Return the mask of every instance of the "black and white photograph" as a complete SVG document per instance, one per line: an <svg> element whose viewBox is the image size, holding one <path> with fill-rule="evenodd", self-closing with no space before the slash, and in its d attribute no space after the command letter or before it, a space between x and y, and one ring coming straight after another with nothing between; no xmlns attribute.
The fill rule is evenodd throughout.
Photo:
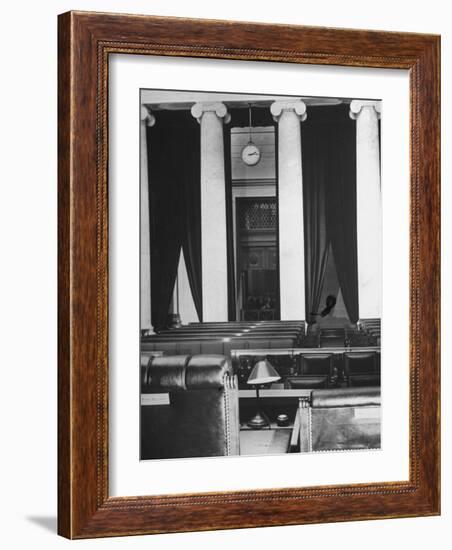
<svg viewBox="0 0 452 550"><path fill-rule="evenodd" d="M140 460L244 455L248 456L335 451L379 450L381 445L380 347L382 292L382 230L380 132L382 101L376 98L284 96L178 90L140 89Z"/></svg>
<svg viewBox="0 0 452 550"><path fill-rule="evenodd" d="M452 409L452 369L447 366L452 349L452 184L452 99L452 20L448 2L341 1L297 2L142 0L50 0L38 3L20 1L3 4L1 114L1 209L2 461L2 548L60 550L79 544L86 550L173 550L272 550L306 548L317 550L448 549L452 535Z"/></svg>

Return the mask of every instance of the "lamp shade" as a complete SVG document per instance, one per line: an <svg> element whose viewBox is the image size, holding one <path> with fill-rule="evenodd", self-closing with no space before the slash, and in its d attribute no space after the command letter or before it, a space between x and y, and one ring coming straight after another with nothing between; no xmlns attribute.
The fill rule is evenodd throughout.
<svg viewBox="0 0 452 550"><path fill-rule="evenodd" d="M255 385L271 383L281 379L278 373L268 361L266 358L257 362L253 368L249 377L247 381L247 384Z"/></svg>

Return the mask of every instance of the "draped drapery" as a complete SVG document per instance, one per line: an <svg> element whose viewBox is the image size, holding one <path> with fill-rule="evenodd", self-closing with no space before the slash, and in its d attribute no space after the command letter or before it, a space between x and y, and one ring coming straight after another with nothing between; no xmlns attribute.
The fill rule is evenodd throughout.
<svg viewBox="0 0 452 550"><path fill-rule="evenodd" d="M329 253L329 241L327 237L325 217L325 191L327 172L327 164L324 147L325 139L325 131L324 127L313 122L308 119L302 123L302 155L303 177L304 225L305 257L305 296L306 320L310 325L316 321L315 313L319 310Z"/></svg>
<svg viewBox="0 0 452 550"><path fill-rule="evenodd" d="M356 185L356 126L353 120L346 117L344 112L343 120L337 121L328 141L328 157L329 155L326 201L326 228L330 240L335 261L338 278L344 302L350 321L355 324L359 318L357 247Z"/></svg>
<svg viewBox="0 0 452 550"><path fill-rule="evenodd" d="M149 181L151 264L152 322L155 329L159 330L165 326L177 272L181 248L183 249L190 286L196 310L202 322L201 226L200 185L200 132L198 124L188 111L162 112L156 111L156 124L147 130Z"/></svg>
<svg viewBox="0 0 452 550"><path fill-rule="evenodd" d="M174 164L171 153L173 142L174 128L163 124L159 124L157 118L157 124L148 130L147 140L149 165L148 164L149 182L151 267L152 324L157 331L165 326L173 289L177 272L180 249L180 236L178 208L173 199L178 200L177 181L172 174L172 168Z"/></svg>
<svg viewBox="0 0 452 550"><path fill-rule="evenodd" d="M180 207L181 217L183 217L182 234L182 245L191 292L199 321L203 321L202 282L201 227L201 202L200 171L200 137L199 124L191 121L181 129L184 153L179 172L183 175L182 179L182 190Z"/></svg>
<svg viewBox="0 0 452 550"><path fill-rule="evenodd" d="M306 309L307 315L318 311L325 275L329 246L333 253L339 284L350 321L355 322L359 319L358 298L357 243L356 220L356 132L355 123L348 116L348 104L324 107L314 107L309 110L308 119L301 124L302 139L305 247Z"/></svg>

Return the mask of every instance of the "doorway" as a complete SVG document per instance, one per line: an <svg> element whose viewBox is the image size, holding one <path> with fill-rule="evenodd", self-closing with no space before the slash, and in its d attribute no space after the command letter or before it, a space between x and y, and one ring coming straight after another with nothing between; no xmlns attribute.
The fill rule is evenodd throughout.
<svg viewBox="0 0 452 550"><path fill-rule="evenodd" d="M237 272L237 289L238 305L240 312L240 319L245 321L280 320L279 305L279 269L278 260L279 256L278 243L278 223L277 201L275 197L236 198Z"/></svg>

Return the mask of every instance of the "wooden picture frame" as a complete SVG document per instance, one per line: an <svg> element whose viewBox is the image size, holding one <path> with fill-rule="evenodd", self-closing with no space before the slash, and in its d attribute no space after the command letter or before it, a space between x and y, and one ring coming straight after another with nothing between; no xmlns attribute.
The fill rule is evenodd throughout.
<svg viewBox="0 0 452 550"><path fill-rule="evenodd" d="M431 35L246 23L83 12L70 12L59 16L58 193L59 224L58 263L59 314L58 319L58 454L58 533L69 538L78 538L298 524L431 515L440 514L440 301L439 278L440 256L440 37ZM340 66L407 69L410 74L410 387L410 448L408 481L278 489L138 497L109 497L108 482L108 107L107 99L109 55L113 53L268 61Z"/></svg>

